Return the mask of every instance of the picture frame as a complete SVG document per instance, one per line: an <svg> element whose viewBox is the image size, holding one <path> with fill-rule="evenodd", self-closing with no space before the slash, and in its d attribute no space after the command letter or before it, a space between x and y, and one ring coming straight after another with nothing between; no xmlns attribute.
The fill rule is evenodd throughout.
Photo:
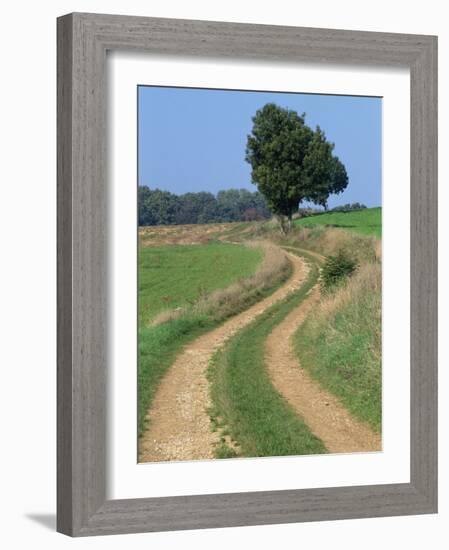
<svg viewBox="0 0 449 550"><path fill-rule="evenodd" d="M76 13L58 17L58 172L58 280L57 531L68 535L78 536L226 527L432 513L437 512L437 37L431 36L291 27ZM107 344L107 184L106 141L106 51L125 50L163 54L290 61L408 67L410 71L411 129L410 141L411 243L411 341L410 483L113 500L106 499L106 391L108 359Z"/></svg>

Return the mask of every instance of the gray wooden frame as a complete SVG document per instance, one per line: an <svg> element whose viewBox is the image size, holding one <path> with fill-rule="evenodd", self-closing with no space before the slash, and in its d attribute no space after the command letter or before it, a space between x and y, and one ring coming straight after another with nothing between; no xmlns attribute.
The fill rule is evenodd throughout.
<svg viewBox="0 0 449 550"><path fill-rule="evenodd" d="M57 531L74 536L188 529L431 513L437 511L437 37L428 36L226 23L75 13L58 18L58 419ZM376 65L405 66L411 70L411 451L411 483L365 486L118 500L106 501L106 397L105 388L107 372L106 334L107 312L107 271L106 96L105 60L108 49L181 55Z"/></svg>

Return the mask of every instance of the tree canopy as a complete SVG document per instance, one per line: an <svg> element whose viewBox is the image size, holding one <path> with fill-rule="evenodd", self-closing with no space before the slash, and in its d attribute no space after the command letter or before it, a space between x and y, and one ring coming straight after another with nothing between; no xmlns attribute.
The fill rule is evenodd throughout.
<svg viewBox="0 0 449 550"><path fill-rule="evenodd" d="M309 201L322 206L326 206L329 195L342 192L348 184L346 169L337 156L333 155L334 144L327 141L325 134L318 126L315 131L305 124L305 112L301 116L294 111L269 103L257 111L253 119L252 134L247 136L246 160L252 167L252 181L267 200L269 208L281 219L281 223L284 228L285 217L291 222L292 216L302 201Z"/></svg>

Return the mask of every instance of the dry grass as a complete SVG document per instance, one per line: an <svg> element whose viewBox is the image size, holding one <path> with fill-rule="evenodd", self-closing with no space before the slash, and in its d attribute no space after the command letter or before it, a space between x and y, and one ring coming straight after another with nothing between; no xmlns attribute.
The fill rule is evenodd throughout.
<svg viewBox="0 0 449 550"><path fill-rule="evenodd" d="M381 240L372 236L360 235L336 228L301 228L289 237L290 243L327 256L335 256L340 251L356 261L357 267L355 273L330 291L323 294L319 304L294 336L300 364L327 389L338 397L352 414L359 419L367 422L377 431L381 431L382 408L381 404L382 392L381 344L382 272L381 268L382 254Z"/></svg>
<svg viewBox="0 0 449 550"><path fill-rule="evenodd" d="M220 289L201 297L192 305L188 307L189 312L200 315L205 315L215 320L220 320L242 310L265 292L287 278L291 271L291 265L286 255L278 246L266 241L249 241L242 243L249 247L261 248L264 254L262 262L254 275L240 280L224 289ZM179 318L186 312L188 308L176 308L178 309L162 311L153 321L151 325L158 325Z"/></svg>
<svg viewBox="0 0 449 550"><path fill-rule="evenodd" d="M281 245L295 246L315 252L324 256L335 255L340 250L355 260L358 265L368 262L381 262L381 240L374 236L359 234L343 229L323 226L309 227L294 226L287 236L281 234L276 224L270 221L268 222L252 223L246 229L246 239L250 236L254 239L264 238ZM238 240L238 234L235 234L235 240Z"/></svg>
<svg viewBox="0 0 449 550"><path fill-rule="evenodd" d="M179 318L184 312L184 308L180 307L170 310L165 310L161 312L154 318L150 324L152 326L159 325Z"/></svg>
<svg viewBox="0 0 449 550"><path fill-rule="evenodd" d="M367 422L378 432L381 426L381 268L380 262L367 262L361 264L354 275L332 293L323 295L319 304L298 331L295 337L296 347L301 365L305 368L325 387L340 398L349 411L358 418Z"/></svg>
<svg viewBox="0 0 449 550"><path fill-rule="evenodd" d="M317 227L315 228L300 228L290 237L294 242L321 254L326 256L330 255L334 255L340 250L356 260L359 265L368 262L381 261L381 242L378 238L371 236L360 235L336 228L331 228Z"/></svg>
<svg viewBox="0 0 449 550"><path fill-rule="evenodd" d="M231 231L244 225L245 224L227 223L216 223L214 224L169 225L161 226L143 226L139 227L139 244L144 247L176 244L180 245L185 244L205 244Z"/></svg>
<svg viewBox="0 0 449 550"><path fill-rule="evenodd" d="M364 306L371 314L363 315L363 328L369 330L372 336L372 350L374 354L380 361L381 351L381 297L382 275L381 264L377 262L361 264L353 276L349 278L346 283L332 292L321 297L320 303L309 319L310 324L315 326L315 330L319 331L321 327L328 327L328 330L332 330L332 319L340 312L353 305L358 305L362 311ZM355 333L362 328L360 314L354 320L354 324L351 328Z"/></svg>
<svg viewBox="0 0 449 550"><path fill-rule="evenodd" d="M322 297L319 305L314 313L314 317L317 322L323 321L341 309L347 304L359 300L361 296L381 294L381 264L377 263L366 263L361 265L353 276L349 278L346 284L340 287L334 292Z"/></svg>

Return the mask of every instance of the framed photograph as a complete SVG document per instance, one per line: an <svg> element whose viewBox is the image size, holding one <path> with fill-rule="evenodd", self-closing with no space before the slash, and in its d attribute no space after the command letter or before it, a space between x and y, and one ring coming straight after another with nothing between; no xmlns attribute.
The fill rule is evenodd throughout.
<svg viewBox="0 0 449 550"><path fill-rule="evenodd" d="M58 20L58 531L73 536L238 526L430 513L437 512L437 37L428 36L73 13Z"/></svg>

